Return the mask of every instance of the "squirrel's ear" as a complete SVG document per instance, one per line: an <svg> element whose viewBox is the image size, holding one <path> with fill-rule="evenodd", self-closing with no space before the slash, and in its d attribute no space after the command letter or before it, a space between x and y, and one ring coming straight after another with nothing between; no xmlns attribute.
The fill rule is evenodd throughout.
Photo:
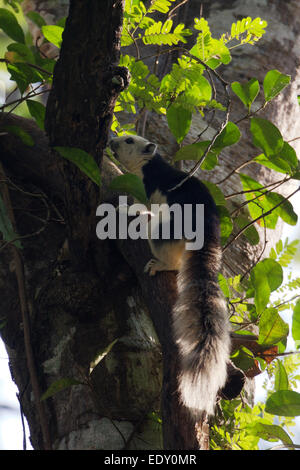
<svg viewBox="0 0 300 470"><path fill-rule="evenodd" d="M153 143L149 143L144 147L143 152L143 153L149 155L153 156L155 154L157 147L157 145Z"/></svg>

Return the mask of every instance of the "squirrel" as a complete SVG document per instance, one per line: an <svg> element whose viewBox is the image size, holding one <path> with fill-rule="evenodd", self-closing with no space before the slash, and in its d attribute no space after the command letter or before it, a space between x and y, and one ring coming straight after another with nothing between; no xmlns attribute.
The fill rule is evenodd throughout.
<svg viewBox="0 0 300 470"><path fill-rule="evenodd" d="M149 203L173 205L179 204L183 212L189 204L193 211L189 213L193 228L195 229L196 205L204 205L204 237L202 249L187 249L187 240L172 238L173 230L169 239L148 239L153 257L145 266L145 271L152 276L159 271L178 270L177 279L178 297L173 308L172 317L172 333L179 352L180 360L180 373L178 379L178 389L181 401L193 415L200 416L204 411L208 416L213 415L218 392L225 386L227 375L227 365L230 353L230 326L226 303L218 283L218 273L221 263L220 226L217 208L210 193L204 184L194 176L186 179L187 174L171 166L158 153L156 144L136 135L125 135L110 139L109 146L116 158L126 169L142 178ZM169 219L172 223L172 214ZM187 180L180 184L183 179Z"/></svg>

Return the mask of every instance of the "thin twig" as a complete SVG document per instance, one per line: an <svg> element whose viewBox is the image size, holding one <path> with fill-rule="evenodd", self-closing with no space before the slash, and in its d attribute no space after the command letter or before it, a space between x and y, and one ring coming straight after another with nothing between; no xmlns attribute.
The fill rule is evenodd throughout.
<svg viewBox="0 0 300 470"><path fill-rule="evenodd" d="M241 279L241 283L243 280L249 273L253 268L253 267L257 265L261 259L264 253L268 242L267 240L267 236L265 218L265 214L263 218L264 222L264 244L261 252L257 259L255 261L246 271L242 276ZM259 206L262 210L263 212L263 208L260 206Z"/></svg>
<svg viewBox="0 0 300 470"><path fill-rule="evenodd" d="M254 202L255 200L260 198L266 195L271 192L272 192L280 186L285 183L285 180L281 181L276 185L270 189L266 190L265 192L261 191L258 191L261 193L251 199L247 200L241 204L238 208L231 212L229 216L234 217L236 213L238 213L244 206L249 204L250 202Z"/></svg>
<svg viewBox="0 0 300 470"><path fill-rule="evenodd" d="M247 229L248 228L259 220L263 218L272 213L275 209L281 205L289 199L300 190L299 186L295 191L285 198L283 199L271 209L255 219L250 222L246 225L223 247L223 253L227 250L229 246L241 236Z"/></svg>
<svg viewBox="0 0 300 470"><path fill-rule="evenodd" d="M219 73L212 69L204 62L200 59L195 56L188 51L182 47L185 55L191 58L199 63L204 66L205 69L209 75L211 74L215 76L219 80L223 86L227 102L225 119L222 122L218 130L215 134L211 141L204 152L204 153L197 163L188 173L186 177L182 179L179 183L172 188L168 190L169 192L174 190L180 187L197 172L203 162L214 144L216 140L226 126L229 120L229 117L231 105L231 99L228 90L229 83L223 79Z"/></svg>
<svg viewBox="0 0 300 470"><path fill-rule="evenodd" d="M283 306L281 305L285 305L285 304L290 302L298 298L300 298L300 295L295 295L295 296L283 302L280 302L282 303L276 305L275 303L275 307L277 308Z"/></svg>
<svg viewBox="0 0 300 470"><path fill-rule="evenodd" d="M11 245L11 248L14 260L15 268L15 272L17 280L20 305L22 317L24 337L24 342L26 357L30 379L35 401L35 404L39 418L43 438L44 450L51 450L52 448L49 426L43 402L41 402L41 396L38 378L31 341L30 323L29 314L30 308L29 310L24 271L24 262L20 251L15 245ZM7 211L9 217L14 230L16 230L16 222L7 184L3 184L3 198ZM6 176L2 165L0 162L0 173L5 180Z"/></svg>
<svg viewBox="0 0 300 470"><path fill-rule="evenodd" d="M170 17L174 16L174 11L187 3L190 0L182 0L182 2L181 2L174 7L174 8L170 10L168 14L168 18L172 18Z"/></svg>
<svg viewBox="0 0 300 470"><path fill-rule="evenodd" d="M277 445L267 449L265 450L278 450L286 448L290 448L295 449L295 448L300 449L300 445L294 444L286 444L288 443L284 444Z"/></svg>
<svg viewBox="0 0 300 470"><path fill-rule="evenodd" d="M5 108L14 104L18 104L14 108L9 111L10 114L19 104L20 104L28 99L32 97L35 97L48 92L51 90L49 89L45 89L39 92L34 91L36 90L41 86L44 84L40 84L37 88L29 92L28 93L26 96L19 98L11 102L5 104L0 107L0 111L4 111Z"/></svg>
<svg viewBox="0 0 300 470"><path fill-rule="evenodd" d="M264 104L260 106L257 110L252 112L253 113L248 113L236 121L234 121L234 124L237 124L244 120L248 119L252 117L261 111L266 107L269 102L265 102Z"/></svg>
<svg viewBox="0 0 300 470"><path fill-rule="evenodd" d="M214 109L212 110L210 110L207 114L211 111L212 111L212 115L205 128L199 133L197 137L193 143L197 143L205 132L209 129L214 119L216 110Z"/></svg>
<svg viewBox="0 0 300 470"><path fill-rule="evenodd" d="M290 177L286 177L278 181L271 183L260 188L253 189L249 190L245 190L234 193L229 194L224 196L226 200L236 196L246 194L246 193L261 192L263 195L263 190L272 186L274 186L278 184L276 183L282 182L282 184L290 180L292 178Z"/></svg>
<svg viewBox="0 0 300 470"><path fill-rule="evenodd" d="M245 162L244 162L230 172L221 180L215 183L217 185L219 185L223 183L228 179L234 174L236 173L243 168L249 164L254 163L255 163L254 159L257 157L255 156L249 160Z"/></svg>
<svg viewBox="0 0 300 470"><path fill-rule="evenodd" d="M52 76L52 72L50 72L37 65L26 62L24 64L29 66L31 68L36 69L36 70L46 74L50 76ZM0 62L3 62L9 65L11 63L8 59L2 58L0 58Z"/></svg>
<svg viewBox="0 0 300 470"><path fill-rule="evenodd" d="M300 139L300 136L296 137L287 141L289 143Z"/></svg>
<svg viewBox="0 0 300 470"><path fill-rule="evenodd" d="M22 426L23 440L23 450L25 450L27 449L26 438L25 424L24 419L23 407L22 407L20 395L17 393L16 395L18 399L19 403L20 413Z"/></svg>
<svg viewBox="0 0 300 470"><path fill-rule="evenodd" d="M33 193L25 190L17 185L6 175L5 179L1 180L0 178L0 182L8 184L14 189L18 191L27 196L38 198L42 199L46 206L46 201L52 208L59 218L56 221L63 224L65 223L64 218L63 216L55 205L41 189L39 188L40 193Z"/></svg>

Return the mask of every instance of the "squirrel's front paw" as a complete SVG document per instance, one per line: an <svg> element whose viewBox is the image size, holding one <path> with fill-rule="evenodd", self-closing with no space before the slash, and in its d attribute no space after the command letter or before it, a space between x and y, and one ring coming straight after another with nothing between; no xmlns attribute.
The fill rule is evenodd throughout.
<svg viewBox="0 0 300 470"><path fill-rule="evenodd" d="M157 264L160 262L154 258L153 258L151 259L150 259L146 265L145 264L144 271L145 273L149 273L150 276L154 276L156 274L157 268Z"/></svg>

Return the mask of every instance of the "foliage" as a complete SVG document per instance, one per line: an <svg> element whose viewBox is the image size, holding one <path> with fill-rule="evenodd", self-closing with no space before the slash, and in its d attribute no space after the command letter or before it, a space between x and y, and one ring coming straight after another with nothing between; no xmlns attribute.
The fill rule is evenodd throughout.
<svg viewBox="0 0 300 470"><path fill-rule="evenodd" d="M254 336L247 349L243 347L243 354L234 353L232 359L236 366L241 368L250 378L258 374L263 370L267 370L271 382L268 388L268 397L265 405L258 403L253 409L243 405L243 400L235 400L229 404L222 401L222 418L218 417L213 428L212 449L229 448L247 450L257 449L259 438L272 442L278 440L290 446L294 443L283 427L294 425L293 421L287 418L299 415L300 394L292 389L296 387L300 377L295 373L300 364L299 356L293 352L286 352L287 337L290 333L295 345L295 353L299 349L300 325L300 295L295 295L289 299L282 297L282 289L291 290L291 285L282 283L284 279L282 267L289 267L294 258L297 248L298 240L290 242L286 239L284 243L280 240L271 251L270 257L256 263L253 267L248 278L242 280L240 276L226 279L220 275L219 279L221 288L228 301L231 312L231 320L239 333L247 333L247 338L251 338L247 332L249 327L258 326L258 339ZM284 310L292 310L291 332L288 324L282 318L280 313ZM277 416L281 420L275 424L273 415Z"/></svg>
<svg viewBox="0 0 300 470"><path fill-rule="evenodd" d="M242 18L232 25L229 31L217 38L212 35L208 22L203 18L195 18L193 28L189 29L182 23L175 25L172 18L177 3L173 0L152 0L147 8L142 0L126 0L121 44L123 48L120 63L128 68L132 77L129 87L121 94L116 105L111 129L116 133L135 132L138 121L143 118L145 110L166 116L168 125L180 147L173 160L190 160L195 162L195 168L210 171L219 165L219 155L226 148L238 144L241 138L239 123L245 120L253 143L254 155L245 163L237 163L236 168L217 184L205 182L215 200L220 214L222 242L224 251L242 235L254 246L261 241L257 228L264 228L264 248L266 244L266 229L275 229L280 217L286 224L297 224L297 216L290 201L274 190L292 179L300 179L299 163L294 149L284 140L280 131L272 122L257 115L290 83L290 76L276 69L268 70L261 84L254 76L247 81L227 83L218 71L219 65L230 66L232 59L231 51L237 47L254 46L265 33L266 22L260 18ZM287 292L299 292L300 278L292 278L291 272L284 281L283 269L289 266L296 252L296 242L280 241L271 250L268 258L261 259L262 255L246 274L227 279L220 275L219 280L230 309L232 326L241 334L247 335L251 346L239 348L233 355L232 361L251 377L265 368L273 381L266 404L258 404L252 408L245 404L242 398L231 401L223 400L219 405L219 413L213 426L211 445L213 449L256 449L260 438L273 442L279 440L286 445L292 445L292 439L282 426L291 424L291 416L299 415L300 394L293 390L299 377L286 354L286 345L289 328L281 315L282 310L289 309L293 312L291 334L297 351L300 344L300 307L299 294L286 300ZM51 86L55 60L42 54L40 50L43 44L49 41L59 50L63 39L64 20L55 25L47 25L43 17L33 11L26 14L42 31L44 38L40 44L34 44L30 35L20 24L15 13L20 11L19 1L6 1L6 7L0 10L0 28L11 40L3 59L11 78L16 84L21 96L16 102L5 104L0 109L13 109L26 100L29 113L42 130L44 125L45 108L37 99L39 94L47 92L43 86ZM212 139L201 140L203 132L192 144L184 145L195 112L205 117L220 115L222 123ZM155 64L152 71L141 57L140 44L156 45L155 63L161 55L177 51L178 59L160 81ZM60 154L74 163L99 186L100 182L99 170L92 157L79 149L56 148ZM254 162L280 173L280 180L266 186L239 170ZM125 175L113 181L112 187L130 193L145 203L145 195L140 181L132 175ZM6 243L20 243L9 222L2 199L0 199L0 228ZM242 191L224 196L219 185L237 173L239 174ZM241 101L246 113L236 122L230 121L230 110L234 97ZM68 386L78 383L75 379L60 379L44 398ZM25 145L33 145L30 136L17 127L5 129L19 136ZM229 200L244 193L244 203L234 210L230 209ZM128 123L122 126L118 118L120 112L127 113ZM223 96L217 96L215 82L219 82L224 90ZM248 333L254 325L259 329L257 337ZM126 48L131 45L135 49L135 57ZM152 15L157 12L162 15L158 22ZM279 424L274 424L274 415L280 418ZM280 296L280 300L273 300L274 293Z"/></svg>

